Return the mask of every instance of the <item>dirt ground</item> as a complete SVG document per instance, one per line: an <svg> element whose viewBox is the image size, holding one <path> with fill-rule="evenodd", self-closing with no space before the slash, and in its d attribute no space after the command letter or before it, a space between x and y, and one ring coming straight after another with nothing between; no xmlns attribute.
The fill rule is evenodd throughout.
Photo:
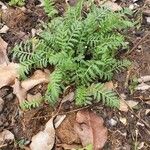
<svg viewBox="0 0 150 150"><path fill-rule="evenodd" d="M106 150L138 150L136 149L146 150L150 150L150 89L143 91L132 91L132 84L135 77L139 77L147 75L150 75L150 22L147 22L146 17L150 17L150 13L146 15L146 10L150 10L150 1L139 0L135 3L139 6L135 10L133 20L140 21L141 25L137 28L126 33L126 36L130 46L129 51L119 55L123 58L128 58L132 63L132 67L114 76L113 83L118 86L116 87L119 96L126 100L131 100L137 102L137 105L126 112L104 107L102 104L93 105L87 108L92 110L104 119L104 123L109 132L108 136L108 140L104 148ZM58 109L51 108L48 104L44 104L38 108L23 112L19 109L17 100L12 92L12 88L8 87L3 87L0 91L0 95L5 101L5 105L4 109L0 114L0 131L7 129L15 135L15 142L1 148L3 150L20 150L22 145L27 146L30 144L31 137L43 128L45 124L51 117L53 112ZM11 49L15 44L27 39L33 35L33 29L39 30L41 27L41 22L46 22L48 18L46 16L42 8L37 6L40 3L35 0L28 0L25 5L26 9L21 9L17 7L9 7L6 13L1 13L0 17L0 26L6 25L10 28L8 32L0 35L8 44L8 54L10 59L12 59L11 54ZM64 149L60 146L62 143L71 144L78 144L81 142L77 137L74 141L74 133L69 133L68 130L72 130L72 125L75 120L75 113L77 108L73 107L71 103L65 103L59 112L67 115L67 118L56 131L57 139L54 149ZM65 2L58 0L56 4L61 16L65 10ZM129 7L133 4L133 0L121 1L116 1L123 7ZM44 92L46 85L42 85L42 88L36 87L30 91L35 93L39 91Z"/></svg>

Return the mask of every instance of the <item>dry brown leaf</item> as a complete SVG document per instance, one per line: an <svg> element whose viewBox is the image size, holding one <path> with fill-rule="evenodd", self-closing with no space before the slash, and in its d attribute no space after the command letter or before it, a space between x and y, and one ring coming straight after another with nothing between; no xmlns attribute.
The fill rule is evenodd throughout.
<svg viewBox="0 0 150 150"><path fill-rule="evenodd" d="M18 77L17 69L19 68L19 64L13 63L8 64L10 65L3 65L5 64L1 65L0 66L0 88L3 88L1 87L6 86L13 85L15 81L15 78Z"/></svg>
<svg viewBox="0 0 150 150"><path fill-rule="evenodd" d="M127 104L125 100L121 99L120 100L120 105L119 110L124 112L128 112L129 109Z"/></svg>
<svg viewBox="0 0 150 150"><path fill-rule="evenodd" d="M76 120L77 122L74 127L81 140L83 146L88 146L86 145L92 144L94 148L94 150L98 150L102 149L104 145L107 140L107 132L108 132L106 127L104 127L103 122L104 124L103 118L102 118L98 116L92 112L91 111L83 110L84 111L79 111L76 116Z"/></svg>
<svg viewBox="0 0 150 150"><path fill-rule="evenodd" d="M35 100L40 101L38 100L42 99L42 94L40 93L36 93L38 94L33 95L29 93L27 95L27 100L29 101L33 101L33 100L37 101Z"/></svg>
<svg viewBox="0 0 150 150"><path fill-rule="evenodd" d="M55 130L54 126L59 126L64 119L65 119L65 115L60 115L62 116L57 116L56 119L56 121L53 116L47 123L46 122L45 128L44 130L39 132L34 136L32 137L32 141L30 145L31 150L51 150L53 148L55 141ZM55 124L54 125L54 120L55 120Z"/></svg>
<svg viewBox="0 0 150 150"><path fill-rule="evenodd" d="M118 11L122 10L122 7L116 3L111 1L107 1L102 5L108 8L113 11Z"/></svg>
<svg viewBox="0 0 150 150"><path fill-rule="evenodd" d="M54 122L55 128L58 128L59 126L63 121L66 117L66 115L59 115L55 118Z"/></svg>
<svg viewBox="0 0 150 150"><path fill-rule="evenodd" d="M34 73L29 79L22 81L21 86L23 88L27 91L31 89L37 85L43 83L48 83L49 81L49 74L40 70L36 70Z"/></svg>
<svg viewBox="0 0 150 150"><path fill-rule="evenodd" d="M18 99L20 104L24 102L26 99L26 97L27 91L21 87L20 82L16 77L15 82L16 83L12 86L13 88L13 92L16 96Z"/></svg>
<svg viewBox="0 0 150 150"><path fill-rule="evenodd" d="M67 101L68 101L72 102L74 99L74 97L75 93L73 92L71 92L65 96L64 97L61 102L64 103Z"/></svg>
<svg viewBox="0 0 150 150"><path fill-rule="evenodd" d="M138 82L140 83L145 82L149 82L150 80L150 75L146 75L148 76L140 76L142 77L138 78Z"/></svg>
<svg viewBox="0 0 150 150"><path fill-rule="evenodd" d="M131 108L136 107L134 106L138 105L139 102L133 101L134 100L130 100L126 101L127 105Z"/></svg>
<svg viewBox="0 0 150 150"><path fill-rule="evenodd" d="M66 144L71 145L75 143L75 144L79 144L80 142L80 140L77 134L74 130L74 123L76 122L75 118L76 120L76 116L75 113L72 113L68 115L67 116L60 126L56 129L56 133L58 138L59 138L61 142Z"/></svg>
<svg viewBox="0 0 150 150"><path fill-rule="evenodd" d="M9 62L9 60L7 56L7 52L6 52L8 44L0 37L0 64L6 63L7 65Z"/></svg>
<svg viewBox="0 0 150 150"><path fill-rule="evenodd" d="M5 142L10 141L8 142L13 142L14 138L14 135L8 130L2 130L4 131L0 133L0 145L3 145Z"/></svg>
<svg viewBox="0 0 150 150"><path fill-rule="evenodd" d="M53 123L54 118L51 118L46 124L45 128L44 130L37 133L36 135L32 137L32 141L30 145L31 150L51 150L53 148L55 141L55 131Z"/></svg>
<svg viewBox="0 0 150 150"><path fill-rule="evenodd" d="M150 89L150 85L149 85L145 83L141 83L134 89L144 91Z"/></svg>
<svg viewBox="0 0 150 150"><path fill-rule="evenodd" d="M7 33L8 29L9 31L9 26L8 28L5 24L0 30L0 33Z"/></svg>
<svg viewBox="0 0 150 150"><path fill-rule="evenodd" d="M104 85L107 90L113 90L114 89L114 85L112 81L108 81L110 82L106 82Z"/></svg>

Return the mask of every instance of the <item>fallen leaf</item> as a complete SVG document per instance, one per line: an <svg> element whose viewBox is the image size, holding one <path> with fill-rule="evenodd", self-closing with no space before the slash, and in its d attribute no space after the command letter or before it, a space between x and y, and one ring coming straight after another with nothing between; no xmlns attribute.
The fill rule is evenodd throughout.
<svg viewBox="0 0 150 150"><path fill-rule="evenodd" d="M120 105L119 110L124 112L128 112L129 109L127 104L125 100L124 99L120 99Z"/></svg>
<svg viewBox="0 0 150 150"><path fill-rule="evenodd" d="M75 93L73 92L71 92L65 96L64 97L62 100L62 103L66 103L64 102L68 101L72 102L74 99L74 97Z"/></svg>
<svg viewBox="0 0 150 150"><path fill-rule="evenodd" d="M9 31L9 26L8 28L5 24L0 30L0 33L7 33L8 29Z"/></svg>
<svg viewBox="0 0 150 150"><path fill-rule="evenodd" d="M75 144L79 144L81 143L79 138L77 134L74 130L74 125L76 121L76 114L74 113L72 113L68 115L67 116L60 126L56 129L56 133L58 138L59 138L61 142L69 145Z"/></svg>
<svg viewBox="0 0 150 150"><path fill-rule="evenodd" d="M59 126L63 121L66 117L66 115L59 115L55 118L54 122L55 128L58 128Z"/></svg>
<svg viewBox="0 0 150 150"><path fill-rule="evenodd" d="M146 82L150 81L150 75L146 75L148 76L143 76L139 78L138 77L138 81L139 83Z"/></svg>
<svg viewBox="0 0 150 150"><path fill-rule="evenodd" d="M55 131L53 123L54 118L51 118L46 124L45 128L44 130L37 133L36 135L32 137L32 141L30 145L31 150L51 150L53 148L55 141Z"/></svg>
<svg viewBox="0 0 150 150"><path fill-rule="evenodd" d="M106 1L103 5L103 6L108 8L113 11L118 11L122 10L122 7L116 3L111 1Z"/></svg>
<svg viewBox="0 0 150 150"><path fill-rule="evenodd" d="M150 109L146 109L145 113L147 116L150 112Z"/></svg>
<svg viewBox="0 0 150 150"><path fill-rule="evenodd" d="M0 1L0 3L2 10L6 10L7 8L7 6L3 3Z"/></svg>
<svg viewBox="0 0 150 150"><path fill-rule="evenodd" d="M139 102L134 101L132 100L128 100L130 101L126 101L127 105L131 108L135 107Z"/></svg>
<svg viewBox="0 0 150 150"><path fill-rule="evenodd" d="M31 89L37 85L43 83L48 83L49 81L49 74L40 70L36 70L34 73L29 79L22 81L21 86L23 88L27 91Z"/></svg>
<svg viewBox="0 0 150 150"><path fill-rule="evenodd" d="M0 64L6 63L7 65L9 62L9 60L7 56L7 52L6 52L8 44L0 37Z"/></svg>
<svg viewBox="0 0 150 150"><path fill-rule="evenodd" d="M113 90L114 89L114 85L112 81L108 81L110 82L106 82L104 85L107 90Z"/></svg>
<svg viewBox="0 0 150 150"><path fill-rule="evenodd" d="M145 103L149 105L150 105L150 101L146 101Z"/></svg>
<svg viewBox="0 0 150 150"><path fill-rule="evenodd" d="M13 63L8 64L10 65L3 65L5 64L1 65L0 66L0 88L3 88L1 87L6 86L13 85L15 81L15 78L19 76L17 71L19 67L19 64Z"/></svg>
<svg viewBox="0 0 150 150"><path fill-rule="evenodd" d="M104 123L103 119L92 112L90 111L85 110L77 112L76 119L77 122L76 123L74 127L74 128L81 140L81 142L83 146L88 146L86 145L92 144L94 148L94 150L98 150L102 149L104 145L107 140L107 128L102 124Z"/></svg>
<svg viewBox="0 0 150 150"><path fill-rule="evenodd" d="M41 93L36 93L38 94L33 95L29 93L27 95L27 100L30 101L36 100L35 101L37 100L38 101L43 98L42 97Z"/></svg>
<svg viewBox="0 0 150 150"><path fill-rule="evenodd" d="M135 90L139 90L144 91L149 89L150 87L150 85L143 83L139 84L135 89Z"/></svg>
<svg viewBox="0 0 150 150"><path fill-rule="evenodd" d="M15 80L15 84L11 87L13 87L13 92L16 96L18 99L20 104L21 104L26 100L26 96L27 92L26 90L22 88L20 84L21 84L19 80L19 79L16 78Z"/></svg>
<svg viewBox="0 0 150 150"><path fill-rule="evenodd" d="M14 140L14 136L10 131L5 129L6 130L3 130L0 134L0 145L6 144L4 143L8 141L10 142L8 143L12 143Z"/></svg>
<svg viewBox="0 0 150 150"><path fill-rule="evenodd" d="M58 119L55 120L53 116L47 123L46 122L45 128L44 130L39 132L34 136L32 137L32 141L30 145L31 150L51 150L53 148L55 141L55 130L54 126L56 125L57 126L59 126L64 119L66 117L63 115L55 117ZM54 124L54 119L56 123ZM56 124L57 122L57 125Z"/></svg>

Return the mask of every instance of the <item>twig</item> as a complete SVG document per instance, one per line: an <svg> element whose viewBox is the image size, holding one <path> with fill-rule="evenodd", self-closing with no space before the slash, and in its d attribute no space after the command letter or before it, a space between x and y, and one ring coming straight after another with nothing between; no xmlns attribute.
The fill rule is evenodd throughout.
<svg viewBox="0 0 150 150"><path fill-rule="evenodd" d="M38 119L51 117L59 115L69 114L75 112L85 109L90 107L92 106L86 106L81 108L80 108L69 111L60 113L59 112L54 115L53 114L49 115L41 116L37 117L33 117L32 120L34 119Z"/></svg>
<svg viewBox="0 0 150 150"><path fill-rule="evenodd" d="M140 42L137 42L133 48L128 52L125 54L127 55L131 54L139 45L140 44L144 41L142 40L145 40L150 33L149 31L148 33L143 36L139 41Z"/></svg>
<svg viewBox="0 0 150 150"><path fill-rule="evenodd" d="M0 144L0 148L6 147L8 145L6 144L2 144L1 146Z"/></svg>

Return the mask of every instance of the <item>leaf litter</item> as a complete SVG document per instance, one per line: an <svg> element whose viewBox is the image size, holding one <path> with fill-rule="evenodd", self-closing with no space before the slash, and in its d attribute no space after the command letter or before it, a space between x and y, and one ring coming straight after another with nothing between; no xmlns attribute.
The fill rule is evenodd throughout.
<svg viewBox="0 0 150 150"><path fill-rule="evenodd" d="M76 118L76 122L77 122L74 127L77 133L81 140L81 142L84 147L90 144L92 144L94 150L99 150L103 148L107 140L107 136L108 132L106 127L104 127L104 120L100 117L98 116L94 113L90 111L84 110L86 111L81 111L77 112Z"/></svg>

